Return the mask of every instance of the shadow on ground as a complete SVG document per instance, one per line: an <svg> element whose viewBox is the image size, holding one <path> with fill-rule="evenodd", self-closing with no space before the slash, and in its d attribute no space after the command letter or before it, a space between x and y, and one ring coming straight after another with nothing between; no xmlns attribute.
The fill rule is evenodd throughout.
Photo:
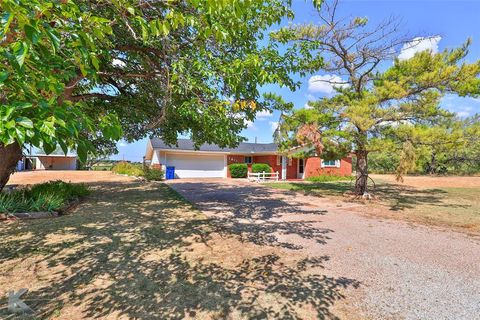
<svg viewBox="0 0 480 320"><path fill-rule="evenodd" d="M55 219L19 222L0 226L0 287L16 287L28 283L30 290L26 299L42 319L51 317L75 319L121 317L144 319L178 319L189 318L206 319L241 318L256 319L275 318L292 319L319 318L336 319L331 307L344 297L342 291L348 287L358 287L359 283L352 279L328 277L322 274L323 265L329 256L291 258L293 250L286 254L284 249L300 249L278 239L278 234L293 234L322 243L328 240L329 230L313 228L310 222L270 222L277 215L292 210L290 205L279 200L259 209L255 194L237 194L246 198L244 207L237 210L234 217L208 219L186 203L164 184L144 184L133 182L102 184L75 213ZM297 209L297 213L319 214L318 210L310 212ZM240 222L243 217L254 221ZM0 308L4 307L5 300L0 300ZM0 317L5 315L5 309L1 309Z"/></svg>
<svg viewBox="0 0 480 320"><path fill-rule="evenodd" d="M442 189L419 189L414 187L398 184L379 182L371 191L379 200L379 202L385 205L392 211L399 211L407 209L415 209L417 206L424 205L453 208L468 208L470 206L460 202L452 203L447 202L448 192ZM302 192L307 195L311 195L319 197L337 196L341 196L347 192L351 192L354 188L350 182L343 182L299 183L292 182L284 185L280 184L279 188L298 192Z"/></svg>

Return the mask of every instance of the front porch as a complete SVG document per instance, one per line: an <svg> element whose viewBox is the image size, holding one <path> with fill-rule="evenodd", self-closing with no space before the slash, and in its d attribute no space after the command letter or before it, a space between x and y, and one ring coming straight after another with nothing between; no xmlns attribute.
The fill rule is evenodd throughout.
<svg viewBox="0 0 480 320"><path fill-rule="evenodd" d="M247 164L249 172L252 172L252 164L259 163L264 163L270 165L272 174L273 173L279 172L279 180L289 180L293 179L298 180L302 180L304 175L304 159L294 159L279 155L273 154L254 155L250 154L229 154L227 157L227 168L230 164L239 163L243 163ZM230 171L227 169L227 177L231 179Z"/></svg>

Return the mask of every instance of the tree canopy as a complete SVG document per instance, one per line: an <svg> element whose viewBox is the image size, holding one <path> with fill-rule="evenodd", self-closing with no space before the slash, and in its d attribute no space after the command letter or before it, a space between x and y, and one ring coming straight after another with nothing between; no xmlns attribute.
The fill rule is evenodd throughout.
<svg viewBox="0 0 480 320"><path fill-rule="evenodd" d="M461 47L434 54L430 50L419 52L409 59L401 59L397 57L399 47L406 41L404 37L398 35L398 25L395 20L390 19L373 28L369 28L367 19L355 17L346 19L337 19L335 15L337 3L335 0L319 11L320 25L311 25L289 26L279 31L275 36L281 43L289 43L294 47L308 50L310 56L325 55L325 65L316 71L336 72L342 79L333 78L327 81L336 89L337 94L332 97L326 97L317 101L309 102L309 108L295 111L284 116L278 132L278 139L285 149L301 144L310 144L318 154L323 153L325 158L340 157L353 149L357 159L356 168L357 174L356 193L362 195L367 193L368 170L368 154L375 151L400 148L402 155L398 172L403 173L408 171L414 158L412 154L415 147L411 138L398 139L399 135L391 134L407 128L416 128L418 132L422 126L427 127L446 117L451 117L450 113L440 107L439 103L444 94L450 93L462 96L477 96L480 92L480 61L469 63L465 61L470 41Z"/></svg>
<svg viewBox="0 0 480 320"><path fill-rule="evenodd" d="M165 1L120 0L103 2L72 0L65 1L41 0L6 0L1 2L0 39L0 56L2 60L0 74L0 118L0 158L5 159L5 149L15 146L17 158L19 148L25 144L30 144L50 152L59 144L65 152L74 148L82 160L97 148L113 147L111 142L123 136L130 141L149 135L158 135L169 143L175 143L178 133L189 133L197 145L205 142L216 143L221 146L234 145L241 140L238 134L245 126L245 120L253 120L257 111L273 107L277 100L271 95L263 99L258 89L262 85L273 83L293 88L297 85L288 77L293 67L293 53L280 54L277 46L264 38L267 28L292 15L289 1L279 0L216 1L212 0ZM4 177L12 170L2 169L0 176Z"/></svg>

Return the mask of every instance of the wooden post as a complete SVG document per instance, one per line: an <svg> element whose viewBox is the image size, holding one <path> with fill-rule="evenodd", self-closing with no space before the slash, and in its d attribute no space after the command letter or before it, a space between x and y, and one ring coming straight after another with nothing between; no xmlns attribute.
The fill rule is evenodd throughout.
<svg viewBox="0 0 480 320"><path fill-rule="evenodd" d="M287 177L287 158L286 156L282 156L281 158L282 170L282 180L286 180L287 179L286 175Z"/></svg>

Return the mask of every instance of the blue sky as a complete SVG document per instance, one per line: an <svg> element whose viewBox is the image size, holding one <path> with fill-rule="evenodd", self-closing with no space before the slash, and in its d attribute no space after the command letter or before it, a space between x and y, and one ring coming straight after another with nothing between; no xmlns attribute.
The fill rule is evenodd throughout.
<svg viewBox="0 0 480 320"><path fill-rule="evenodd" d="M439 36L423 45L434 50L442 50L462 45L469 37L473 40L467 60L472 61L480 58L480 30L479 26L480 0L345 0L340 3L339 12L342 16L354 15L352 16L368 17L369 22L373 24L391 16L398 17L402 22L402 30L413 38L419 36ZM301 78L295 76L303 85L295 92L273 86L262 88L267 91L272 91L282 95L286 101L294 102L295 108L302 108L310 100L327 95L330 89L321 82L308 83L312 76L333 76L321 72ZM272 141L272 135L279 117L279 113L275 112L271 114L263 113L241 133L252 143L257 138L258 142L266 143ZM460 116L472 115L480 110L480 99L460 98L453 96L448 96L443 99L442 105ZM118 143L119 154L111 157L113 159L122 159L134 161L141 161L146 149L147 138L134 143L128 144L122 141ZM318 23L318 19L310 1L298 0L293 0L293 7L296 16L293 23Z"/></svg>

